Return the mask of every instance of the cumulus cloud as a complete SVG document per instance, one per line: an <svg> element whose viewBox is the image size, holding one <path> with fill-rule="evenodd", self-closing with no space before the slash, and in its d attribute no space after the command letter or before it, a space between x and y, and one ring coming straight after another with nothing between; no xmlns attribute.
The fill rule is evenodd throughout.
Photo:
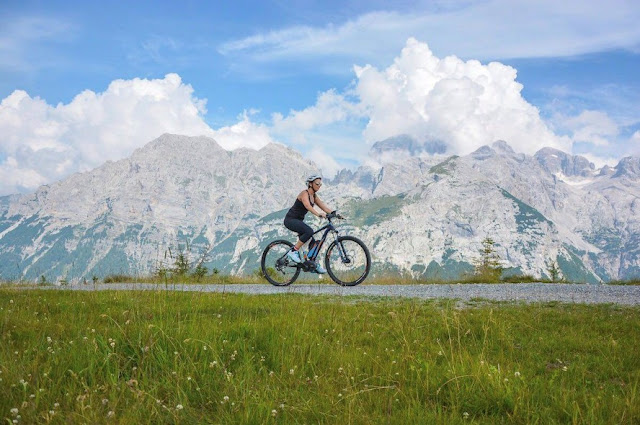
<svg viewBox="0 0 640 425"><path fill-rule="evenodd" d="M259 149L268 144L273 142L269 129L266 125L254 123L250 120L250 112L246 111L241 115L239 122L231 126L223 127L212 132L211 136L226 150L232 150L243 147L255 149Z"/></svg>
<svg viewBox="0 0 640 425"><path fill-rule="evenodd" d="M345 168L344 165L338 163L334 157L326 152L320 148L314 148L308 152L308 157L311 158L321 171L324 177L333 177L339 171Z"/></svg>
<svg viewBox="0 0 640 425"><path fill-rule="evenodd" d="M58 180L74 172L88 170L100 165L106 160L115 160L128 156L136 149L164 133L174 133L188 135L206 135L216 138L223 147L233 149L241 146L260 147L270 141L268 131L263 127L251 123L246 116L238 124L215 131L208 126L203 117L206 113L206 101L195 97L191 86L183 83L178 74L168 74L162 79L152 79L114 80L102 94L87 90L79 94L68 104L49 105L43 100L20 90L15 91L0 102L0 195L31 190L42 184Z"/></svg>
<svg viewBox="0 0 640 425"><path fill-rule="evenodd" d="M624 155L631 155L636 156L640 155L640 130L637 130L629 137L628 142L628 147Z"/></svg>
<svg viewBox="0 0 640 425"><path fill-rule="evenodd" d="M315 128L331 125L336 122L343 122L358 118L364 115L359 105L348 100L346 95L337 93L335 89L319 94L316 104L300 111L293 110L286 118L281 114L277 113L273 115L273 133L281 135L293 143L303 145L308 143L307 136L307 132Z"/></svg>
<svg viewBox="0 0 640 425"><path fill-rule="evenodd" d="M364 121L363 139L370 143L403 134L409 135L419 142L436 142L446 145L447 153L464 154L497 140L506 140L519 151L531 154L543 147L548 146L571 151L571 140L567 137L559 137L552 132L540 117L539 111L521 96L522 85L516 81L517 72L514 68L495 62L484 65L476 60L464 61L454 56L441 59L434 55L427 44L410 38L401 53L388 68L380 70L370 65L355 68L357 80L349 97L330 92L319 96L317 104L302 111L294 111L286 118L277 117L275 126L286 126L290 132L308 132L312 127L335 125L342 122L349 128L348 118L359 122Z"/></svg>
<svg viewBox="0 0 640 425"><path fill-rule="evenodd" d="M464 61L454 56L441 59L433 54L428 45L410 38L405 47L392 65L383 71L370 66L356 67L358 79L356 90L364 107L368 110L370 119L364 133L367 140L372 141L381 140L403 133L409 134L419 141L443 141L453 153L467 153L482 145L501 139L507 141L524 153L532 153L544 146L551 146L565 149L570 148L569 140L557 137L540 118L538 109L527 102L521 95L522 85L516 81L517 72L514 68L495 62L484 65L476 60Z"/></svg>

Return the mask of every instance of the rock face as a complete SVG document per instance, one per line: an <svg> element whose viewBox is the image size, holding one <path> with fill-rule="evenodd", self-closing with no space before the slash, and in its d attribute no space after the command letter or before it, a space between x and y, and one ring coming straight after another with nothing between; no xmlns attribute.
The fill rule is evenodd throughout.
<svg viewBox="0 0 640 425"><path fill-rule="evenodd" d="M561 173L566 176L571 176L590 177L594 175L595 166L582 156L573 156L552 148L543 148L535 154L535 158L546 171L552 174Z"/></svg>
<svg viewBox="0 0 640 425"><path fill-rule="evenodd" d="M72 278L99 276L115 273L147 273L167 262L176 250L189 250L198 255L215 246L225 247L224 253L217 251L213 256L218 264L228 265L235 252L237 235L252 235L257 244L257 238L251 227L256 220L274 211L283 209L294 199L305 176L317 170L297 153L281 145L271 144L258 151L241 149L230 152L221 148L212 138L164 135L134 153L130 158L115 162L109 162L91 172L74 175L62 182L39 188L35 193L0 202L0 276L7 278L24 277L29 280L42 275L52 279L61 276Z"/></svg>
<svg viewBox="0 0 640 425"><path fill-rule="evenodd" d="M503 140L459 158L428 155L412 141L401 138L380 143L372 152L373 165L342 171L333 179L326 181L320 196L349 219L338 228L366 240L374 260L373 274L402 273L418 277L452 279L472 270L484 238L491 237L508 273L523 273L541 277L549 276L549 265L554 262L568 280L596 282L640 275L640 159L626 157L615 167L598 170L584 158L545 147L532 157L517 153ZM279 237L295 238L282 224L284 215L303 186L305 177L318 169L293 150L273 143L258 151L246 149L226 151L210 138L163 135L122 161L109 162L96 169L38 189L34 194L0 197L0 278L35 281L39 278L77 280L114 274L145 275L172 265L177 252L186 253L192 262L202 259L207 267L234 274L251 273L259 267L260 253L268 241ZM306 220L314 227L321 224L312 219Z"/></svg>

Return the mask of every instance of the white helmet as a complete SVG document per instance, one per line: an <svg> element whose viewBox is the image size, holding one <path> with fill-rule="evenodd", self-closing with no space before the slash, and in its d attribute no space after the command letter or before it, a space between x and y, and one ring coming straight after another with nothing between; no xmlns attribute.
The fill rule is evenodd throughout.
<svg viewBox="0 0 640 425"><path fill-rule="evenodd" d="M317 174L312 174L306 179L306 183L308 184L312 182L317 179L322 179L322 176Z"/></svg>

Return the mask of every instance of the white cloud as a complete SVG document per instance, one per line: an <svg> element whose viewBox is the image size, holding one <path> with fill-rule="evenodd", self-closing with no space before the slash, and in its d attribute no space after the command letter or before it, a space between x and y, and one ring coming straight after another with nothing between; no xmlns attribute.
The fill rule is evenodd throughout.
<svg viewBox="0 0 640 425"><path fill-rule="evenodd" d="M269 128L264 125L251 122L249 116L253 111L246 111L242 114L240 121L232 126L223 127L212 132L211 136L226 150L232 150L243 147L255 149L259 149L268 144L273 142L269 132Z"/></svg>
<svg viewBox="0 0 640 425"><path fill-rule="evenodd" d="M252 61L269 62L286 61L294 58L296 62L308 60L320 65L319 71L323 71L327 56L331 56L333 63L340 58L377 64L391 58L408 37L428 39L436 52L483 59L501 58L569 56L616 48L635 49L640 43L640 3L623 0L613 0L609 2L585 2L581 0L570 0L563 2L548 0L513 1L509 0L461 1L457 6L438 10L412 10L408 12L380 11L367 13L341 24L329 24L323 27L296 26L254 35L225 43L218 49L222 54Z"/></svg>
<svg viewBox="0 0 640 425"><path fill-rule="evenodd" d="M79 94L68 104L50 105L38 97L33 98L23 91L17 90L0 102L0 195L34 189L39 185L57 180L75 172L91 169L110 159L115 160L128 156L136 149L164 133L174 133L188 135L207 135L216 138L223 147L230 149L245 146L258 148L270 141L267 129L263 126L252 124L246 116L238 124L215 131L208 126L204 120L206 101L195 97L191 86L183 83L177 74L168 74L162 79L114 80L102 94L87 90Z"/></svg>
<svg viewBox="0 0 640 425"><path fill-rule="evenodd" d="M295 144L308 144L307 132L312 129L330 125L336 122L343 122L361 117L363 114L358 104L350 102L344 94L339 94L333 89L319 95L317 99L316 104L300 111L291 110L289 115L285 118L280 114L273 114L273 132L282 136Z"/></svg>
<svg viewBox="0 0 640 425"><path fill-rule="evenodd" d="M521 96L522 86L516 80L516 69L495 62L485 65L476 60L464 61L454 56L441 59L433 54L427 44L410 39L401 53L388 68L381 70L369 65L355 68L357 80L352 94L353 100L333 92L323 93L315 105L301 111L292 111L287 118L276 117L275 126L280 129L285 123L290 134L299 132L307 136L314 128L343 124L346 129L354 125L348 122L364 119L366 125L363 132L364 140L371 143L402 134L409 134L418 141L440 141L446 145L449 153L466 154L481 146L501 139L507 141L519 151L532 154L543 146L551 146L570 152L571 142L568 138L556 136L540 118L539 111ZM343 151L343 141L338 140L332 145L335 151ZM367 149L361 142L360 152Z"/></svg>
<svg viewBox="0 0 640 425"><path fill-rule="evenodd" d="M640 143L640 131L637 131L632 135L631 140L634 143Z"/></svg>
<svg viewBox="0 0 640 425"><path fill-rule="evenodd" d="M0 194L5 194L32 189L48 182L45 178L36 171L32 169L27 169L19 167L15 157L8 157L0 166Z"/></svg>
<svg viewBox="0 0 640 425"><path fill-rule="evenodd" d="M593 163L597 169L601 168L606 165L613 167L619 163L620 157L616 158L609 155L604 155L602 156L589 153L579 153L578 155L585 157L589 161Z"/></svg>
<svg viewBox="0 0 640 425"><path fill-rule="evenodd" d="M619 132L618 125L605 113L600 111L586 110L573 117L564 117L564 127L570 131L572 135L572 139L576 142L582 142L591 144L595 146L609 146L614 139L618 136Z"/></svg>
<svg viewBox="0 0 640 425"><path fill-rule="evenodd" d="M314 148L308 152L308 158L312 159L314 163L318 166L322 173L323 177L333 177L339 171L345 168L344 165L339 164L333 157L325 152L320 148Z"/></svg>

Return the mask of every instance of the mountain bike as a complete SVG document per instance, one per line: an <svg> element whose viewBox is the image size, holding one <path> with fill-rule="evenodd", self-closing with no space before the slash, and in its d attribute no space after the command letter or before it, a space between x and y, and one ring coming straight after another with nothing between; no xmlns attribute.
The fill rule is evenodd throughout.
<svg viewBox="0 0 640 425"><path fill-rule="evenodd" d="M272 284L276 286L288 286L298 278L301 272L314 272L316 265L316 260L329 234L333 236L333 240L328 247L324 256L325 266L328 274L333 281L342 286L356 286L365 280L370 270L371 264L371 258L368 248L359 238L346 235L341 237L333 222L334 219L345 219L335 211L325 216L329 223L315 231L314 235L323 231L322 237L309 252L308 256L301 264L290 260L287 255L295 245L287 240L277 240L269 243L263 252L261 259L261 268L263 276Z"/></svg>

